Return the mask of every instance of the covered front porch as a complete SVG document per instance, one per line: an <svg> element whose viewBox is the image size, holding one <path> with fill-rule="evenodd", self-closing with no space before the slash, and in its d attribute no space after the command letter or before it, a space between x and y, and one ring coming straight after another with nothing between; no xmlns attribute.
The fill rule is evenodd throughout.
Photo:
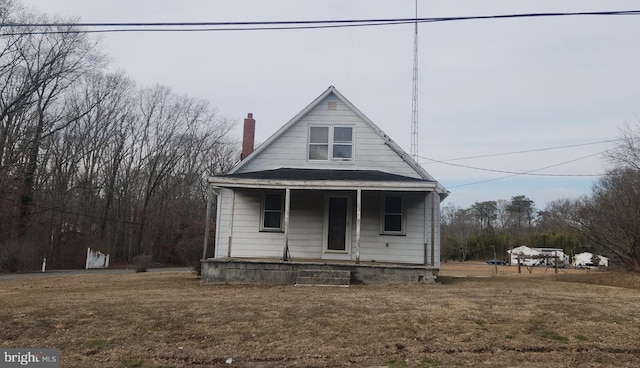
<svg viewBox="0 0 640 368"><path fill-rule="evenodd" d="M215 246L212 258L278 258L282 260L312 259L352 261L358 264L362 261L437 266L439 258L439 196L436 183L377 171L278 169L209 179L210 189L217 196ZM207 252L208 242L206 238L203 259L209 258L211 253Z"/></svg>
<svg viewBox="0 0 640 368"><path fill-rule="evenodd" d="M209 238L205 239L202 264L203 282L257 282L300 283L300 274L312 270L328 273L332 270L348 272L351 282L409 282L434 280L439 266L439 210L442 191L436 182L371 170L276 169L209 178L210 191L217 197L215 238L212 252L208 252Z"/></svg>

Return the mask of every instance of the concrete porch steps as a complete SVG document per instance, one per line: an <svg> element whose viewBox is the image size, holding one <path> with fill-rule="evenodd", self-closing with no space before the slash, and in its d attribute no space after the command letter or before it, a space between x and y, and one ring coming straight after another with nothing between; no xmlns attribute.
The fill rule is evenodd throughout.
<svg viewBox="0 0 640 368"><path fill-rule="evenodd" d="M312 269L301 269L297 271L296 286L340 286L347 287L350 285L351 277L351 271L347 270Z"/></svg>

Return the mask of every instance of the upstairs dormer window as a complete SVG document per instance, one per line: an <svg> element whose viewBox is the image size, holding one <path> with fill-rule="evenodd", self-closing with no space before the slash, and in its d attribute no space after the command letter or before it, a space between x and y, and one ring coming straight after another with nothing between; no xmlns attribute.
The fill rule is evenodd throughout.
<svg viewBox="0 0 640 368"><path fill-rule="evenodd" d="M353 162L353 146L354 128L350 126L328 125L330 126L311 126L309 130L308 160L312 161L324 161L349 162Z"/></svg>

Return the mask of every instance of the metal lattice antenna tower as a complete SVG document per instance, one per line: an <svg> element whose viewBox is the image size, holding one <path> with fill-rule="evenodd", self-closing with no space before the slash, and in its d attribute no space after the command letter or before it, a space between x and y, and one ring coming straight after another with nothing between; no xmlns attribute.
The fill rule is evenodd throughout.
<svg viewBox="0 0 640 368"><path fill-rule="evenodd" d="M415 3L415 14L414 37L414 48L413 71L412 103L411 133L411 156L417 163L418 159L418 21L417 23L418 15L418 1L416 0Z"/></svg>

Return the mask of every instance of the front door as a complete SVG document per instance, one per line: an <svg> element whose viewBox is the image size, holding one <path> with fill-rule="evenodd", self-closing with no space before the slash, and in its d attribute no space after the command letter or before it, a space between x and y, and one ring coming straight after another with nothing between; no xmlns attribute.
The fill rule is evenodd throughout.
<svg viewBox="0 0 640 368"><path fill-rule="evenodd" d="M346 251L347 213L348 206L347 205L348 199L345 197L329 197L328 222L328 230L327 249L333 251Z"/></svg>
<svg viewBox="0 0 640 368"><path fill-rule="evenodd" d="M328 253L349 253L350 226L349 220L350 212L350 197L346 195L331 195L327 197L326 203L325 224L325 248Z"/></svg>

